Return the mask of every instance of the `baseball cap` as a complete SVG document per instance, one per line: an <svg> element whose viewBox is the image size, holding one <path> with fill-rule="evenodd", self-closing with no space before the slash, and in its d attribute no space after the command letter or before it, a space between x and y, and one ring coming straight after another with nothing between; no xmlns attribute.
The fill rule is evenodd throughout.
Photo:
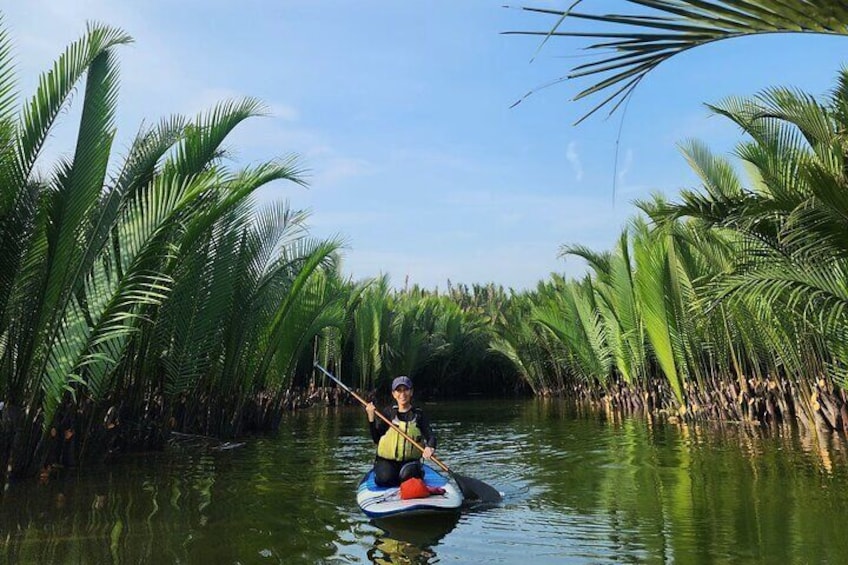
<svg viewBox="0 0 848 565"><path fill-rule="evenodd" d="M406 376L399 376L392 381L391 391L397 390L396 389L401 386L405 386L410 389L414 388L413 387L412 382L410 378Z"/></svg>

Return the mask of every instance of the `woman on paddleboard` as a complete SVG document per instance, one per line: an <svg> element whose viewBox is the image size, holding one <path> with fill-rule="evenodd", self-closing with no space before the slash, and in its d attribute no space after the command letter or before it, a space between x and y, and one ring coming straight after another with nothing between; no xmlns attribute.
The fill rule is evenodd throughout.
<svg viewBox="0 0 848 565"><path fill-rule="evenodd" d="M436 439L431 429L429 421L422 410L412 405L413 387L411 379L406 376L399 376L393 380L391 387L392 395L396 403L386 415L392 423L424 447L423 453L404 437L381 420L375 418L376 407L371 401L365 406L372 438L377 445L377 451L374 464L375 483L380 486L396 486L410 478L421 478L423 474L419 458L430 459L434 453L436 445Z"/></svg>

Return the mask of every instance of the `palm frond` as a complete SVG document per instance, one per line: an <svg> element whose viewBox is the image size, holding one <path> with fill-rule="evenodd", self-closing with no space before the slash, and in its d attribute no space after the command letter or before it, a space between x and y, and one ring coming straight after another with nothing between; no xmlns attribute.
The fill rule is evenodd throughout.
<svg viewBox="0 0 848 565"><path fill-rule="evenodd" d="M717 41L757 34L783 32L805 32L840 35L848 35L848 10L838 2L811 2L807 0L756 1L752 0L626 0L628 4L641 7L644 13L618 14L598 14L527 7L523 10L557 18L550 31L512 31L506 33L543 36L543 44L553 37L571 37L601 40L586 48L597 55L595 60L572 68L566 79L589 76L596 77L596 83L580 91L576 96L576 100L611 89L613 93L577 121L582 121L604 106L611 106L610 114L631 94L642 79L665 61L688 50ZM598 29L585 25L586 31L561 31L568 19L590 22Z"/></svg>
<svg viewBox="0 0 848 565"><path fill-rule="evenodd" d="M211 174L193 178L191 182L178 182L159 177L135 198L125 209L116 227L116 238L121 244L121 254L107 254L94 263L92 272L85 278L84 301L72 300L61 311L61 317L53 338L45 343L49 346L40 383L44 393L43 407L46 422L50 422L55 410L72 380L84 384L93 395L100 395L104 391L129 337L139 324L141 308L161 304L170 290L171 280L169 276L148 269L151 256L155 257L162 253L162 243L156 237L169 229L168 225L193 198L209 188L215 177Z"/></svg>
<svg viewBox="0 0 848 565"><path fill-rule="evenodd" d="M221 156L221 145L234 128L248 118L266 114L265 106L258 100L250 98L239 100L232 100L220 102L207 112L198 116L186 129L185 134L176 149L176 156L166 164L165 174L192 175L207 169Z"/></svg>
<svg viewBox="0 0 848 565"><path fill-rule="evenodd" d="M298 361L302 353L322 331L329 327L340 325L344 315L342 304L343 294L327 286L327 279L321 271L316 271L293 302L284 322L285 332L278 335L274 364L276 371L271 371L264 375L256 375L262 379L264 386L272 390L288 383L293 375Z"/></svg>
<svg viewBox="0 0 848 565"><path fill-rule="evenodd" d="M5 18L0 14L0 123L9 124L13 124L15 107L17 103L17 83L14 74L15 67L13 61L12 55L13 51L13 44L5 24ZM4 136L4 140L3 147L6 147L12 138ZM4 209L0 207L0 212Z"/></svg>
<svg viewBox="0 0 848 565"><path fill-rule="evenodd" d="M636 265L635 287L639 300L646 333L653 353L677 399L681 404L685 405L683 387L685 365L681 349L680 329L677 323L678 319L674 311L675 305L670 291L674 285L673 278L676 266L671 264L667 242L644 231L634 239L634 257Z"/></svg>
<svg viewBox="0 0 848 565"><path fill-rule="evenodd" d="M275 354L280 346L282 337L287 329L286 325L301 298L301 293L306 292L312 276L330 261L333 253L338 249L339 243L333 240L326 241L305 241L301 243L310 250L296 258L288 257L289 261L281 264L290 266L297 265L298 267L288 286L285 297L276 309L268 327L267 336L253 375L261 376L266 374Z"/></svg>
<svg viewBox="0 0 848 565"><path fill-rule="evenodd" d="M81 77L92 65L97 58L102 56L115 46L132 42L132 38L119 29L92 23L83 37L68 46L63 54L56 61L51 70L41 75L36 93L25 107L21 119L18 148L19 179L23 180L27 178L48 134L61 110L66 103L74 87Z"/></svg>

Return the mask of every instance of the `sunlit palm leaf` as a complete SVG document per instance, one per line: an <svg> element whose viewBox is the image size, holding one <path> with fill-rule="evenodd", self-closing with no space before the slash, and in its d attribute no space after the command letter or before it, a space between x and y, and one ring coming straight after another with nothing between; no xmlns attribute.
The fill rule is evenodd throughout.
<svg viewBox="0 0 848 565"><path fill-rule="evenodd" d="M563 246L560 253L577 255L587 260L592 268L595 276L594 288L599 300L598 308L603 317L607 344L620 374L628 383L644 375L646 359L644 345L644 332L636 303L627 231L622 232L615 253L598 253L582 246Z"/></svg>
<svg viewBox="0 0 848 565"><path fill-rule="evenodd" d="M114 133L113 123L117 90L117 69L108 50L100 53L90 62L79 130L73 161L62 168L57 178L52 223L48 230L51 260L48 267L43 300L35 333L40 337L34 358L35 364L30 376L36 380L43 378L46 414L52 418L52 402L58 402L57 379L63 378L53 371L57 366L54 354L57 338L76 343L78 332L72 329L78 324L72 319L61 320L76 307L72 303L91 267L98 249L105 242L91 226L98 223L100 195L102 191ZM85 316L86 303L79 303ZM63 359L69 360L66 352L61 352ZM73 359L74 364L79 361L78 357Z"/></svg>
<svg viewBox="0 0 848 565"><path fill-rule="evenodd" d="M3 255L4 273L0 281L0 311L6 307L8 292L15 292L19 298L28 296L29 309L23 318L29 320L16 338L16 362L12 379L18 383L26 381L37 382L57 323L73 293L77 291L86 268L79 259L92 242L85 233L92 218L100 192L113 134L112 124L116 91L116 68L109 53L113 46L132 41L119 30L96 25L90 26L87 34L69 47L49 72L42 75L37 92L25 107L15 133L13 159L6 144L3 148L3 209L0 213L0 235L6 243ZM73 161L61 164L52 183L55 191L51 196L50 208L41 207L37 219L34 210L44 185L32 175L32 168L49 131L76 84L87 70L88 75L79 134ZM50 231L40 232L47 224ZM4 80L10 78L4 69ZM3 130L9 132L5 120ZM11 388L19 391L19 384Z"/></svg>
<svg viewBox="0 0 848 565"><path fill-rule="evenodd" d="M608 380L611 363L611 355L605 340L605 331L593 300L590 280L586 279L583 284L573 283L569 285L558 307L552 302L545 303L534 309L533 318L559 339L566 348L572 359L572 371L586 379L596 379L603 384Z"/></svg>
<svg viewBox="0 0 848 565"><path fill-rule="evenodd" d="M715 278L707 284L705 300L717 302L733 314L727 333L738 332L749 370L757 371L764 363L800 379L825 364L838 372L841 363L828 361L838 348L832 348L847 326L848 266L848 201L845 177L845 137L848 97L846 71L842 71L837 85L829 99L821 103L805 93L784 89L771 89L752 99L731 99L713 108L719 113L733 120L751 135L752 140L741 144L736 153L744 160L751 175L750 188L739 190L740 183L732 174L724 173L729 166L711 157L707 151L694 145L688 156L704 180L705 193L684 192L681 205L642 206L657 219L690 216L733 236L722 238L735 249L734 261L717 263Z"/></svg>
<svg viewBox="0 0 848 565"><path fill-rule="evenodd" d="M150 259L163 252L157 236L169 229L169 224L192 199L213 185L216 176L208 174L196 177L190 182L169 182L161 176L145 190L138 193L133 202L126 207L116 227L116 238L121 244L121 254L107 254L94 263L93 270L85 282L85 305L73 300L64 312L58 334L48 353L45 373L41 381L45 393L43 406L47 423L49 422L72 376L85 385L95 398L103 393L128 337L137 327L141 309L145 306L160 304L170 290L170 277L146 269Z"/></svg>
<svg viewBox="0 0 848 565"><path fill-rule="evenodd" d="M368 289L363 293L362 299L354 314L354 360L359 376L360 387L364 388L374 386L374 381L382 367L382 345L387 337L382 332L384 325L383 321L384 305L388 298L388 277L384 275L370 285Z"/></svg>
<svg viewBox="0 0 848 565"><path fill-rule="evenodd" d="M186 120L180 115L161 120L153 127L141 129L133 141L112 189L109 193L109 199L119 194L122 198L131 196L134 191L142 188L152 181L160 162L168 151L184 137L186 125Z"/></svg>
<svg viewBox="0 0 848 565"><path fill-rule="evenodd" d="M403 301L396 310L397 314L391 327L390 347L384 364L386 371L389 375L411 375L422 363L426 362L429 351L426 346L429 338L429 333L423 330L419 323L419 314L422 309L429 309L432 304L428 301Z"/></svg>
<svg viewBox="0 0 848 565"><path fill-rule="evenodd" d="M210 227L223 215L229 213L258 189L274 181L281 180L293 182L302 186L305 184L301 176L302 172L298 165L297 156L291 155L283 159L264 163L257 166L244 168L234 173L222 174L221 181L217 187L216 194L205 202L203 206L203 213L195 214L184 228L185 232L181 236L183 246L189 247L205 235Z"/></svg>
<svg viewBox="0 0 848 565"><path fill-rule="evenodd" d="M5 25L5 18L0 14L0 123L10 125L14 124L15 108L17 101L17 84L14 74L15 67L12 56L13 50L13 43ZM1 146L5 150L13 146L13 136L11 131L5 131L0 139L4 140ZM0 215L7 209L3 205L0 209Z"/></svg>
<svg viewBox="0 0 848 565"><path fill-rule="evenodd" d="M503 356L510 361L517 370L520 376L530 387L534 394L540 392L540 385L544 382L535 373L530 365L530 357L521 355L518 349L512 340L504 336L498 336L491 341L490 346L491 350Z"/></svg>
<svg viewBox="0 0 848 565"><path fill-rule="evenodd" d="M177 146L175 158L166 164L164 174L189 175L199 173L213 164L222 155L222 144L235 127L250 117L264 115L265 111L264 105L256 99L246 98L245 99L224 101L217 104L209 111L198 116L187 129L181 143Z"/></svg>
<svg viewBox="0 0 848 565"><path fill-rule="evenodd" d="M204 376L208 382L213 382L222 370L220 366L225 332L231 325L244 321L243 317L233 314L237 310L234 304L238 297L249 294L248 272L249 254L243 252L246 226L242 214L235 213L224 219L203 244L186 250L174 274L176 282L168 300L160 310L155 329L159 349L164 352L161 361L166 373L165 392L171 396L192 390Z"/></svg>
<svg viewBox="0 0 848 565"><path fill-rule="evenodd" d="M119 29L95 24L89 26L86 35L70 45L54 64L52 69L40 77L38 90L24 109L21 122L18 148L20 180L26 179L29 175L30 171L57 116L66 102L73 89L84 73L89 70L94 61L114 46L132 42L132 38Z"/></svg>
<svg viewBox="0 0 848 565"><path fill-rule="evenodd" d="M248 375L251 379L265 379L256 369L267 350L283 345L272 338L271 325L281 304L285 301L299 272L295 265L298 257L303 262L314 248L301 244L306 237L303 224L306 216L303 212L292 210L287 205L277 204L263 209L253 219L252 227L243 243L239 261L241 265L234 274L238 279L232 299L233 307L224 337L225 356L221 373L228 386Z"/></svg>
<svg viewBox="0 0 848 565"><path fill-rule="evenodd" d="M27 187L16 173L16 144L17 126L15 118L15 107L17 100L17 84L14 74L14 65L12 57L12 44L3 18L0 14L0 188L0 240L6 243L0 257L0 318L1 320L13 277L17 267L23 245L19 241L26 236L26 218L32 215L21 212L27 207L21 200L31 196Z"/></svg>
<svg viewBox="0 0 848 565"><path fill-rule="evenodd" d="M634 257L636 265L635 287L641 306L646 332L654 355L679 402L685 406L683 390L685 363L683 356L678 318L675 312L676 304L673 297L674 275L677 266L671 263L667 241L649 234L643 230L634 240Z"/></svg>
<svg viewBox="0 0 848 565"><path fill-rule="evenodd" d="M275 354L275 363L276 371L270 371L263 375L259 375L263 388L279 390L284 385L289 384L301 355L311 344L314 338L327 327L340 325L344 315L342 304L343 295L327 283L327 278L322 271L316 271L309 279L290 309L284 322L285 334L278 334L278 344Z"/></svg>
<svg viewBox="0 0 848 565"><path fill-rule="evenodd" d="M848 262L841 260L826 262L817 261L802 265L796 260L781 260L776 257L758 268L728 277L722 283L722 296L732 295L736 298L751 301L762 300L767 304L783 303L791 309L802 312L805 319L815 321L817 327L834 329L845 325L848 320Z"/></svg>

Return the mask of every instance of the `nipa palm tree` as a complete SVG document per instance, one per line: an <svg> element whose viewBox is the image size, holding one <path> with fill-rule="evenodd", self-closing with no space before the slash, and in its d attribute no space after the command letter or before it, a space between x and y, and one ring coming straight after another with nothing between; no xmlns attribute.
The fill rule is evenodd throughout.
<svg viewBox="0 0 848 565"><path fill-rule="evenodd" d="M164 402L164 394L185 389L182 383L206 371L220 379L234 379L244 363L232 344L240 330L227 326L238 300L255 301L250 305L268 314L269 327L249 331L262 336L248 383L230 383L203 392L240 389L263 379L282 343L293 337L282 328L305 328L290 322L295 312L305 312L298 297L315 291L312 274L326 262L338 245L331 242L285 247L285 257L268 258L268 242L280 242L261 224L251 228L249 197L256 189L278 179L303 184L296 161L291 157L234 171L224 166L222 144L232 130L244 120L265 113L261 104L252 99L224 102L191 121L176 115L140 132L117 167L111 169L119 73L114 49L132 40L121 30L93 23L79 40L71 44L39 81L36 92L18 113L9 37L0 26L0 237L4 243L0 256L0 466L14 475L47 461L57 425L66 427L65 439L97 427L98 416L121 398L122 414L139 416L139 405ZM73 152L50 167L35 167L48 135L80 82L84 82L80 123ZM238 270L249 261L256 263L246 277ZM233 372L214 370L223 358ZM170 329L153 329L159 320L170 323ZM250 280L245 295L235 290ZM188 348L200 344L199 350L187 357ZM175 322L178 312L187 316Z"/></svg>
<svg viewBox="0 0 848 565"><path fill-rule="evenodd" d="M692 144L686 152L703 180L704 192L684 191L678 204L664 206L657 218L692 217L737 234L740 239L738 266L715 282L717 299L742 301L757 311L766 310L792 317L826 341L830 368L844 381L844 339L848 330L848 212L848 185L845 175L848 146L844 133L848 127L848 71L843 69L829 98L822 103L805 93L783 88L771 89L754 98L730 99L712 108L741 126L751 139L739 145L737 152L750 173L747 186L733 171L726 159L715 156L698 144ZM802 355L793 364L788 357L785 364L803 371ZM784 343L780 350L796 349Z"/></svg>

